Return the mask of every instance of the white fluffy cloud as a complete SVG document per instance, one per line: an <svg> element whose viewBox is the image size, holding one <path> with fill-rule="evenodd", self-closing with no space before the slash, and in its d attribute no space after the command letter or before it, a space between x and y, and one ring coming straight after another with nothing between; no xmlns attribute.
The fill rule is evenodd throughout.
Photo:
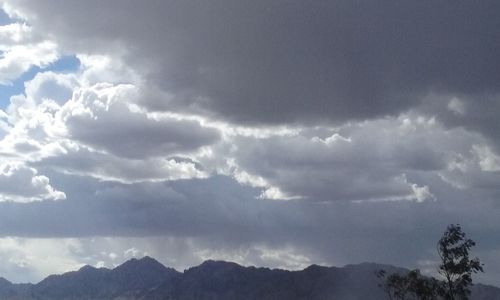
<svg viewBox="0 0 500 300"><path fill-rule="evenodd" d="M0 165L0 201L27 202L45 200L58 200L65 199L66 195L62 192L56 190L50 185L49 180L46 176L39 175L35 169L18 164L12 163L4 163Z"/></svg>
<svg viewBox="0 0 500 300"><path fill-rule="evenodd" d="M476 154L479 160L479 165L482 171L493 172L500 172L500 156L495 153L491 148L486 145L474 145L473 150L474 154Z"/></svg>
<svg viewBox="0 0 500 300"><path fill-rule="evenodd" d="M14 23L6 25L0 26L0 84L9 84L12 80L17 78L33 66L44 67L58 59L59 55L57 45L53 42L42 39L32 32L32 28L24 23Z"/></svg>
<svg viewBox="0 0 500 300"><path fill-rule="evenodd" d="M199 164L190 157L204 147L214 143L220 138L218 129L203 126L199 121L165 116L152 116L137 106L138 90L133 84L93 83L89 74L101 60L93 60L88 57L79 74L57 74L52 72L38 73L33 80L25 84L25 94L13 96L6 115L6 134L0 145L4 153L11 155L13 159L28 162L34 167L42 166L58 170L63 173L90 176L101 179L121 182L156 181L207 177L208 173L200 168Z"/></svg>

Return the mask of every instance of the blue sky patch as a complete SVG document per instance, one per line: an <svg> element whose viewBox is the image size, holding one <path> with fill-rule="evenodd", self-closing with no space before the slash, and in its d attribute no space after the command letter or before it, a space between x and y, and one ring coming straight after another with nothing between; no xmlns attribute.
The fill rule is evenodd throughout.
<svg viewBox="0 0 500 300"><path fill-rule="evenodd" d="M76 72L80 66L80 62L76 56L70 55L72 56L63 56L58 60L46 67L42 68L35 66L30 68L27 72L23 73L20 77L12 81L10 85L0 85L0 109L5 109L8 104L9 104L11 96L23 93L24 91L24 83L34 78L36 74L40 72L51 71L58 73L67 73Z"/></svg>
<svg viewBox="0 0 500 300"><path fill-rule="evenodd" d="M5 25L11 23L12 23L12 21L4 11L0 9L0 26Z"/></svg>

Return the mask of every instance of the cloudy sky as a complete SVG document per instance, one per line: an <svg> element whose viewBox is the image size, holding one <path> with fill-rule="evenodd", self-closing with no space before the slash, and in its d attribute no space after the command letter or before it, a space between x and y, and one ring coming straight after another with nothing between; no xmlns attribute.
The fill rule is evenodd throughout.
<svg viewBox="0 0 500 300"><path fill-rule="evenodd" d="M484 261L486 273L479 278L484 283L500 283L500 3L496 1L311 1L91 0L0 0L0 275L16 282L36 282L48 274L73 270L85 264L112 267L132 257L150 255L179 271L207 259L231 260L242 264L299 269L313 263L338 266L366 261L394 264L433 273L437 262L435 243L449 223L462 223L465 232L478 243L474 253Z"/></svg>

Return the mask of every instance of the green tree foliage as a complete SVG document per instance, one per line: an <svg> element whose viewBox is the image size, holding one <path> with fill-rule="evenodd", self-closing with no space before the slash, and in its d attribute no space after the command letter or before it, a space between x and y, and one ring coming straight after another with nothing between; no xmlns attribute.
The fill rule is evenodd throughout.
<svg viewBox="0 0 500 300"><path fill-rule="evenodd" d="M447 229L441 238L438 242L437 247L438 253L441 259L441 263L439 266L439 273L445 278L446 292L446 300L468 299L470 292L469 288L472 284L472 273L483 272L482 264L478 258L470 258L469 253L471 249L476 244L473 240L466 238L465 234L462 230L460 224L451 224Z"/></svg>
<svg viewBox="0 0 500 300"><path fill-rule="evenodd" d="M387 294L390 300L467 300L471 292L469 288L472 284L472 273L483 272L482 264L478 258L470 258L469 254L471 249L476 243L472 240L467 238L460 225L456 224L450 224L437 244L437 251L442 263L438 267L438 271L442 276L444 280L440 281L434 278L422 276L418 269L410 271L405 274L394 273L389 275L383 270L379 271L377 276L383 280L381 286Z"/></svg>
<svg viewBox="0 0 500 300"><path fill-rule="evenodd" d="M384 279L384 283L381 286L387 294L390 300L400 299L403 300L430 300L439 299L438 296L442 295L441 282L433 278L422 276L419 270L415 269L404 275L402 274L394 273L387 276L386 275L385 271L381 270L378 274L379 277Z"/></svg>

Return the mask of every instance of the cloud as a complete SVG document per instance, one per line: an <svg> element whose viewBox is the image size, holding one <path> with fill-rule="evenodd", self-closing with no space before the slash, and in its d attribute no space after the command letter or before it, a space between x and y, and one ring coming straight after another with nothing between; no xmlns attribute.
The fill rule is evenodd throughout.
<svg viewBox="0 0 500 300"><path fill-rule="evenodd" d="M500 138L499 140L500 125L497 121L497 117L500 112L500 97L498 93L492 91L488 91L483 95L475 96L459 94L431 95L426 98L422 105L414 109L417 113L436 117L446 126L450 128L466 128L466 130L480 133L489 140L494 152L500 153Z"/></svg>
<svg viewBox="0 0 500 300"><path fill-rule="evenodd" d="M462 191L453 199L418 203L409 201L348 203L343 202L315 203L308 201L267 201L257 198L258 190L242 186L227 176L156 183L123 184L97 181L88 178L50 174L55 186L64 185L68 191L68 201L21 203L0 203L0 236L13 235L22 240L32 240L26 237L44 237L51 246L36 249L27 242L21 253L31 253L32 260L25 262L26 269L33 265L38 278L46 273L63 270L62 261L73 262L69 265L89 263L111 266L128 258L135 247L137 255L151 254L166 264L180 269L197 264L207 258L231 259L241 263L277 267L298 268L310 263L341 265L365 260L391 263L411 267L423 259L434 259L435 242L447 224L460 220L468 234L478 242L480 253L492 251L499 245L488 238L498 229L496 221L499 209L495 202L482 199L474 201L470 208L470 191ZM51 269L36 262L43 254L52 259L61 256ZM65 247L67 238L76 242L76 246ZM485 262L487 266L495 261L491 256ZM489 222L490 226L485 232L483 222ZM112 259L109 253L115 253L119 257ZM59 251L50 250L59 245ZM496 278L492 273L489 280Z"/></svg>
<svg viewBox="0 0 500 300"><path fill-rule="evenodd" d="M0 27L0 84L9 84L15 79L34 66L40 67L44 67L57 60L59 56L56 44L50 41L42 39L32 32L32 28L24 23L11 23Z"/></svg>
<svg viewBox="0 0 500 300"><path fill-rule="evenodd" d="M10 237L0 238L0 256L4 262L0 268L0 272L10 280L24 283L27 281L36 282L55 271L58 273L77 270L82 264L76 256L80 248L80 241L73 239L61 239L56 241L47 239L27 239Z"/></svg>
<svg viewBox="0 0 500 300"><path fill-rule="evenodd" d="M115 86L103 84L77 90L70 101L63 106L58 116L66 128L68 137L98 149L102 149L119 156L138 159L154 156L172 156L192 152L203 146L215 143L220 136L215 129L203 127L197 121L181 120L170 118L155 119L140 111L134 111L130 104L134 103L137 96L134 86L128 85L119 85Z"/></svg>
<svg viewBox="0 0 500 300"><path fill-rule="evenodd" d="M430 91L477 96L487 91L498 92L498 60L496 54L500 44L491 33L498 27L498 3L490 1L479 6L472 2L438 3L431 1L404 4L385 1L376 4L366 1L356 4L349 1L298 3L255 1L244 3L225 1L206 3L193 2L155 1L147 4L128 1L102 3L98 1L74 2L40 1L34 4L23 0L8 1L10 10L14 9L43 31L55 35L62 47L75 51L109 54L116 50L116 55L137 71L151 85L174 96L170 99L145 101L152 109L203 111L231 121L250 123L283 123L297 121L315 122L319 120L338 122L351 119L362 119L397 114L419 103Z"/></svg>
<svg viewBox="0 0 500 300"><path fill-rule="evenodd" d="M48 71L49 72L43 72L37 73L33 79L25 83L25 96L31 100L28 100L39 104L45 100L54 100L57 104L62 105L66 102L71 99L73 90L78 84L74 75L70 74L60 74Z"/></svg>
<svg viewBox="0 0 500 300"><path fill-rule="evenodd" d="M473 148L474 153L478 156L479 160L479 165L482 171L496 172L500 171L500 157L493 152L488 146L484 145L475 145Z"/></svg>
<svg viewBox="0 0 500 300"><path fill-rule="evenodd" d="M241 183L268 188L270 193L277 189L286 195L302 197L314 201L371 201L412 199L418 201L433 199L432 189L427 182L430 178L447 173L448 167L458 155L469 156L475 144L485 140L480 135L457 129L448 129L434 120L410 115L402 115L397 118L388 118L349 124L327 130L304 128L293 135L262 138L244 137L236 137L232 142L236 145L233 150L223 155L232 157L233 174Z"/></svg>
<svg viewBox="0 0 500 300"><path fill-rule="evenodd" d="M90 149L86 147L71 143L69 144L63 144L59 150L32 162L33 166L50 168L63 173L85 176L90 176L102 180L129 183L145 181L153 181L174 180L192 178L203 178L209 175L203 170L193 161L176 158L171 158L161 157L157 158L133 159L123 158Z"/></svg>
<svg viewBox="0 0 500 300"><path fill-rule="evenodd" d="M421 187L416 184L412 184L412 186L411 187L415 196L416 201L418 202L422 202L430 199L431 200L436 200L436 197L429 191L429 187L427 186L423 186Z"/></svg>
<svg viewBox="0 0 500 300"><path fill-rule="evenodd" d="M231 260L245 265L251 261L258 265L266 265L272 267L281 267L299 269L307 267L308 259L289 248L276 248L272 249L261 246L230 251L219 249L207 250L203 242L192 239L161 237L139 238L111 238L107 237L91 238L37 239L15 238L0 238L0 256L4 262L0 268L2 275L9 280L15 282L30 282L35 283L52 274L74 271L85 265L112 268L133 257L139 258L149 254L169 267L173 267L180 271L199 264L207 258ZM159 251L160 247L164 251Z"/></svg>
<svg viewBox="0 0 500 300"><path fill-rule="evenodd" d="M87 70L84 68L80 76L47 72L37 74L34 79L26 83L26 95L17 95L12 97L5 116L9 123L6 127L6 135L0 143L3 153L28 162L33 166L49 166L64 173L91 176L104 180L113 180L123 182L170 180L205 177L209 174L192 158L195 153L219 140L220 136L218 129L203 126L199 121L166 116L152 116L134 105L137 95L136 88L130 84L120 84L102 83L86 87Z"/></svg>
<svg viewBox="0 0 500 300"><path fill-rule="evenodd" d="M41 1L7 0L1 5L17 23L0 27L0 43L7 83L34 65L42 68L61 53L76 55L82 64L73 73L40 72L24 84L24 93L11 97L9 106L0 115L1 184L6 186L0 195L18 202L0 202L0 235L17 237L7 241L7 256L41 245L50 249L61 243L56 271L82 263L110 267L129 256L151 254L171 266L191 266L206 258L232 259L242 263L297 268L309 263L343 264L369 260L411 266L433 259L435 241L447 224L461 222L493 266L500 245L491 238L498 230L500 123L498 39L498 2L420 2L321 1L307 2L260 1L240 2L217 0L207 3L195 1ZM40 263L30 276L40 276L49 269ZM41 237L52 239L45 244L20 238ZM34 201L54 198L65 195L66 201ZM7 272L20 272L15 262ZM495 273L486 279L493 283L499 277ZM39 251L35 261L47 253Z"/></svg>
<svg viewBox="0 0 500 300"><path fill-rule="evenodd" d="M55 189L50 185L49 180L46 176L39 175L35 169L14 163L4 163L0 165L0 201L25 202L48 200L58 200L65 199L66 195L62 192Z"/></svg>

